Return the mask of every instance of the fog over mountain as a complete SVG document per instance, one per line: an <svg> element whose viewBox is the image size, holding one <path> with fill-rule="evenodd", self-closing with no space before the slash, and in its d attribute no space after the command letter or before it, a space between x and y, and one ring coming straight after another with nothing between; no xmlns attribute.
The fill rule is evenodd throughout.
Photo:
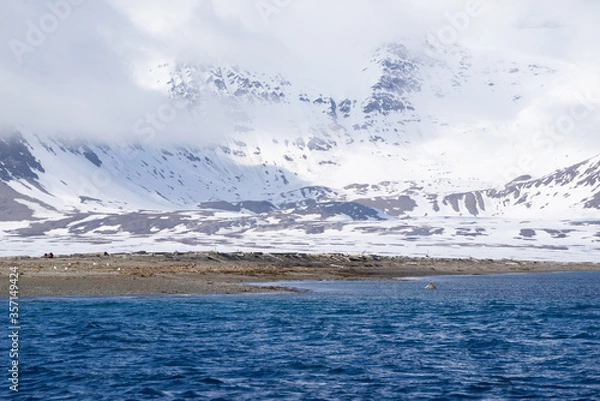
<svg viewBox="0 0 600 401"><path fill-rule="evenodd" d="M320 243L353 249L353 243L400 253L396 239L416 242L411 252L419 254L419 246L495 248L500 256L507 249L596 250L596 217L600 204L600 135L600 54L598 47L600 3L593 1L412 1L220 0L130 1L53 0L43 1L10 1L0 5L0 85L3 94L0 121L1 234L4 239L33 237L40 241L99 241L116 247L142 243L205 246L217 240L227 247L245 246L289 236L280 246L289 249L309 249L320 234Z"/></svg>
<svg viewBox="0 0 600 401"><path fill-rule="evenodd" d="M518 125L528 131L538 129L559 112L563 112L586 90L597 106L599 57L595 40L600 32L594 18L600 14L600 5L594 1L511 1L499 3L472 1L419 2L387 0L377 2L357 1L227 0L223 1L180 0L167 3L159 1L85 1L49 0L45 2L29 1L10 1L2 6L0 40L5 44L0 53L0 81L5 101L0 113L0 121L12 125L26 125L52 133L59 131L77 135L102 136L131 134L133 122L165 101L165 77L155 72L162 63L198 63L216 65L236 65L248 70L280 74L306 90L322 91L335 98L358 97L369 85L357 85L356 79L375 49L389 41L405 41L417 51L422 51L425 37L441 38L441 42L456 44L479 54L488 52L508 61L519 58L560 65L560 76L520 110L506 115L505 110L491 110L467 95L461 104L442 104L442 108L458 116L459 121L466 114L474 120L499 120ZM45 38L24 52L15 51L14 39L26 44L31 24L40 29ZM190 120L190 126L170 130L169 136L201 138L211 132L198 133L197 120ZM67 10L54 26L49 16L62 7ZM590 134L576 138L584 150L589 146L581 141L598 135ZM474 18L466 14L469 7L477 10ZM519 139L509 138L518 142L528 133L518 132Z"/></svg>

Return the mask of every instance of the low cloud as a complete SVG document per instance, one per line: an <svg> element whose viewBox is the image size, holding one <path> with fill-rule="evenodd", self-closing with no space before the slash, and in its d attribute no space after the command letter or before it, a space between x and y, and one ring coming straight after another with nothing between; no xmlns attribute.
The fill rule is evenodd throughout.
<svg viewBox="0 0 600 401"><path fill-rule="evenodd" d="M197 141L217 138L225 132L221 125L227 116L214 109L209 113L190 115L171 104L166 91L168 76L157 67L162 64L180 62L238 65L250 70L280 73L307 90L321 91L339 98L352 95L356 89L355 81L373 49L385 41L402 40L418 44L427 36L444 35L444 28L453 27L457 33L455 40L465 46L508 55L526 55L533 59L547 59L570 66L576 78L580 68L595 74L600 64L595 42L600 32L594 16L600 15L600 5L594 0L559 1L513 0L500 3L454 0L441 3L436 0L413 1L383 0L376 3L366 0L341 1L293 0L128 0L49 0L43 1L6 1L0 7L0 84L3 100L0 109L0 125L26 126L37 133L83 135L93 138L136 136L150 124L159 136ZM176 121L169 121L168 129L152 125L148 117L161 112L170 120L172 109L179 113ZM466 22L462 17L473 3L479 4L480 14Z"/></svg>

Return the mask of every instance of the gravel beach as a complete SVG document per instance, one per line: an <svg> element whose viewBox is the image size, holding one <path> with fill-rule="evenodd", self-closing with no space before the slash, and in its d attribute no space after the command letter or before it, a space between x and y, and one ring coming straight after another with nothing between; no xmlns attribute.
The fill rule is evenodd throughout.
<svg viewBox="0 0 600 401"><path fill-rule="evenodd" d="M391 257L372 255L270 253L153 253L140 252L128 254L90 254L56 255L52 258L14 257L0 258L0 266L7 281L3 288L4 296L8 296L9 286L9 273L15 270L19 272L18 285L19 297L81 295L174 294L223 294L253 292L292 291L281 287L256 287L245 283L262 282L317 280L392 280L408 277L446 275L472 275L510 273L571 271L600 271L600 263L564 263L506 260L450 259Z"/></svg>

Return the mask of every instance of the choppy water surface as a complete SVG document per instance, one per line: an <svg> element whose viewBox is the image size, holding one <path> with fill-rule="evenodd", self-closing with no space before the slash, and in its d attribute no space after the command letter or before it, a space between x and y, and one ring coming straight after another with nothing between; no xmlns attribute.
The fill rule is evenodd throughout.
<svg viewBox="0 0 600 401"><path fill-rule="evenodd" d="M22 300L20 311L23 324L20 341L21 376L19 398L34 400L212 400L321 400L528 399L587 400L600 399L600 273L559 273L549 274L430 278L439 288L433 292L423 289L427 281L365 282L310 282L293 284L311 292L292 294L162 297L72 298Z"/></svg>

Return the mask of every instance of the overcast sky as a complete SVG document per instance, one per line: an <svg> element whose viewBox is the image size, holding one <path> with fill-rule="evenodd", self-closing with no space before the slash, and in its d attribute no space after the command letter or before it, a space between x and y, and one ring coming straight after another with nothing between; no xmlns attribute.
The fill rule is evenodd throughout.
<svg viewBox="0 0 600 401"><path fill-rule="evenodd" d="M0 3L0 124L7 126L24 125L39 132L81 134L102 137L127 133L138 118L165 101L166 95L148 70L164 62L180 61L239 64L249 69L281 72L292 79L305 80L339 95L351 84L352 74L363 67L366 56L382 42L402 38L423 38L428 34L435 34L450 22L449 16L468 10L470 1L454 0L192 0L5 0ZM572 67L572 85L587 86L585 80L592 79L600 72L600 47L597 42L600 35L600 0L507 0L503 1L482 1L480 11L458 38L461 44L470 48L558 61Z"/></svg>

